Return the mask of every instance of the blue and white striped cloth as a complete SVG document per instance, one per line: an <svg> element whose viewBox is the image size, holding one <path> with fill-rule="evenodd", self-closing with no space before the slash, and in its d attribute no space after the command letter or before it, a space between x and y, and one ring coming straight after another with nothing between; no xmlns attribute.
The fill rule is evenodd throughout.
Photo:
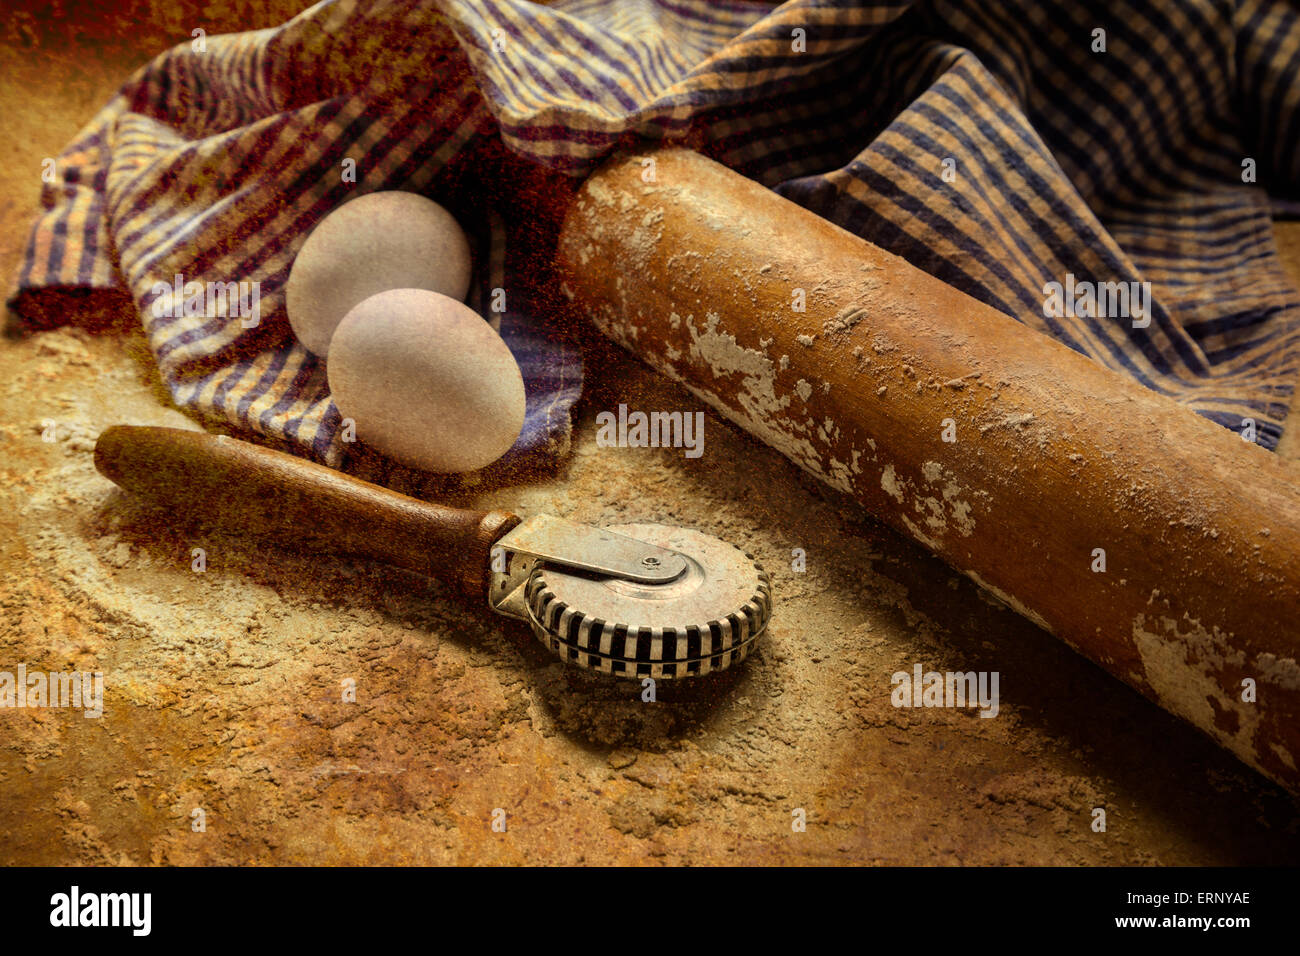
<svg viewBox="0 0 1300 956"><path fill-rule="evenodd" d="M522 366L529 397L527 423L512 455L562 456L583 374L579 351L557 331L527 261L539 236L521 223L510 170L521 164L571 186L621 143L643 138L685 142L1027 324L1230 428L1253 418L1261 445L1276 446L1297 374L1298 297L1278 261L1270 219L1300 196L1300 14L1287 0L989 0L913 2L794 0L778 7L734 0L561 0L546 7L520 0L326 0L278 28L184 42L140 69L59 157L9 304L33 327L75 318L78 302L120 300L138 313L176 404L335 464L344 457L322 366L295 342L283 313L283 287L294 256L315 223L344 200L379 188L416 190L443 202L468 226L476 246L479 309L492 288L508 290L501 331ZM263 321L247 330L236 317L155 317L150 290L178 274L199 281L259 280ZM1044 286L1077 281L1152 283L1152 322L1044 315ZM355 184L338 172L349 157L358 163Z"/></svg>

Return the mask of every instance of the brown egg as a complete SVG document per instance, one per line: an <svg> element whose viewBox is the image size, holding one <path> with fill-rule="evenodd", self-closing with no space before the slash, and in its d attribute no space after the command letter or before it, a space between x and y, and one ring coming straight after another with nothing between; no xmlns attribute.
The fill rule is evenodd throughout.
<svg viewBox="0 0 1300 956"><path fill-rule="evenodd" d="M422 469L440 472L464 472L482 468L506 453L518 437L524 420L525 394L521 372L506 344L481 316L460 302L432 291L403 288L386 291L365 299L347 314L333 336L327 369L332 398L343 416L355 420L357 437L393 458Z"/></svg>
<svg viewBox="0 0 1300 956"><path fill-rule="evenodd" d="M328 354L332 335L344 316L365 298L388 289L415 288L436 292L463 301L469 287L471 263L469 245L463 230L442 206L413 192L386 191L364 195L347 202L330 213L313 229L294 261L286 287L286 312L300 343L321 358Z"/></svg>

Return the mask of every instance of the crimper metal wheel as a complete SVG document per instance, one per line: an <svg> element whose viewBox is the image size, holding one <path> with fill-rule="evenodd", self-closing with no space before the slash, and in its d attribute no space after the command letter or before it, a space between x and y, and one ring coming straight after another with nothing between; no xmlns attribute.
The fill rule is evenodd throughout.
<svg viewBox="0 0 1300 956"><path fill-rule="evenodd" d="M534 634L563 660L617 676L667 678L703 675L724 669L746 658L752 644L766 628L772 607L769 577L752 556L715 537L695 531L650 524L614 526L605 530L683 555L686 566L679 575L664 583L643 583L543 564L534 569L526 585L527 608Z"/></svg>

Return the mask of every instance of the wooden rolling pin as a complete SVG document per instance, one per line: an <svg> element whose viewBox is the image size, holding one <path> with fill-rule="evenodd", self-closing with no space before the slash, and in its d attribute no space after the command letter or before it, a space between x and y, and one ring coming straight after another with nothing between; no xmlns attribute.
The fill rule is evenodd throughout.
<svg viewBox="0 0 1300 956"><path fill-rule="evenodd" d="M671 149L613 158L582 186L564 221L557 255L562 291L601 330L656 369L684 385L724 415L947 561L1012 607L1292 791L1300 792L1300 480L1288 462L1058 343L732 171L691 151Z"/></svg>

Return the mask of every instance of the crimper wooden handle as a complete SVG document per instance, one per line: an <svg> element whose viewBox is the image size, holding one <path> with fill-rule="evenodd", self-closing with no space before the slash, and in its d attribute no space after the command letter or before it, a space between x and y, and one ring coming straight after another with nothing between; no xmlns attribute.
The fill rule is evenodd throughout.
<svg viewBox="0 0 1300 956"><path fill-rule="evenodd" d="M472 596L486 598L491 545L520 521L509 512L454 509L411 498L303 459L228 437L161 427L113 426L101 434L95 448L95 465L102 474L131 492L168 506L182 518L197 516L229 525L234 531L335 552L364 556L461 585Z"/></svg>

